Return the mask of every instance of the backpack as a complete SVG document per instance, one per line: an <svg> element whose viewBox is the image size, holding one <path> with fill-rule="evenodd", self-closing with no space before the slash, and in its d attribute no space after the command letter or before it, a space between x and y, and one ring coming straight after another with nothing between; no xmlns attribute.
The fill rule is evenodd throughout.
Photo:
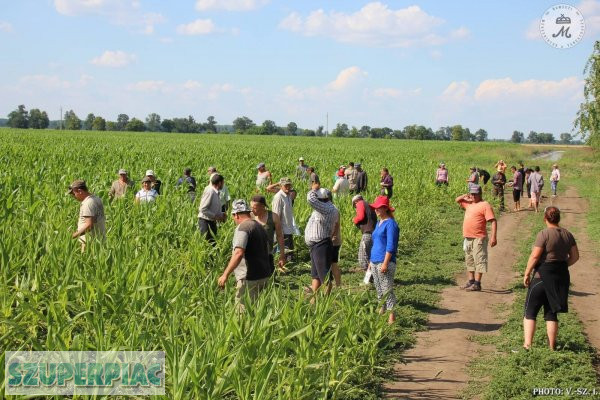
<svg viewBox="0 0 600 400"><path fill-rule="evenodd" d="M491 176L490 175L486 170L481 169L478 171L483 180L483 184L486 185L489 180Z"/></svg>

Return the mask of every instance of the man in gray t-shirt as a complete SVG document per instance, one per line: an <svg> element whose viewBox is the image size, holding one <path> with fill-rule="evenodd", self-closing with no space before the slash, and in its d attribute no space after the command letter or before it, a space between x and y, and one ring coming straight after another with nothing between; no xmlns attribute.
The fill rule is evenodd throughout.
<svg viewBox="0 0 600 400"><path fill-rule="evenodd" d="M86 243L89 243L89 239L93 237L97 237L102 240L105 239L106 230L105 223L105 215L102 200L89 192L85 181L81 180L75 180L69 187L67 194L73 195L79 202L81 202L77 229L72 235L73 238L78 238L81 243L82 252L85 250Z"/></svg>

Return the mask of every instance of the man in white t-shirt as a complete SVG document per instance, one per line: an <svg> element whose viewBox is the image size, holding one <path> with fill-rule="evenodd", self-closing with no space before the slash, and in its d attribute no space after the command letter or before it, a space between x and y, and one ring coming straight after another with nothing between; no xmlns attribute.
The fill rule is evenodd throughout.
<svg viewBox="0 0 600 400"><path fill-rule="evenodd" d="M72 234L72 238L78 238L81 243L81 248L83 252L87 243L94 237L104 240L106 235L105 218L104 210L102 200L89 192L85 181L81 180L75 180L69 187L67 194L74 196L77 201L81 202L78 221L77 230Z"/></svg>

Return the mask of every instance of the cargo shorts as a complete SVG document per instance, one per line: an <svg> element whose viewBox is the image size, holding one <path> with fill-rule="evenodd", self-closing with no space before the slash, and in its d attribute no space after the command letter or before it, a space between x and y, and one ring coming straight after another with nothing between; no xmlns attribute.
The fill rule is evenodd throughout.
<svg viewBox="0 0 600 400"><path fill-rule="evenodd" d="M465 238L464 242L465 262L467 271L479 273L487 273L488 269L488 237L482 238Z"/></svg>

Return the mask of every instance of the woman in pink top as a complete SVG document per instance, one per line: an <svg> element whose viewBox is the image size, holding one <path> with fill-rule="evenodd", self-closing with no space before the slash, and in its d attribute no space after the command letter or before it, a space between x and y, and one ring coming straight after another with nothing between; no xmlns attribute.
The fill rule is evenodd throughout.
<svg viewBox="0 0 600 400"><path fill-rule="evenodd" d="M439 186L444 185L448 186L448 171L446 168L444 163L441 163L438 168L436 172L436 185Z"/></svg>

